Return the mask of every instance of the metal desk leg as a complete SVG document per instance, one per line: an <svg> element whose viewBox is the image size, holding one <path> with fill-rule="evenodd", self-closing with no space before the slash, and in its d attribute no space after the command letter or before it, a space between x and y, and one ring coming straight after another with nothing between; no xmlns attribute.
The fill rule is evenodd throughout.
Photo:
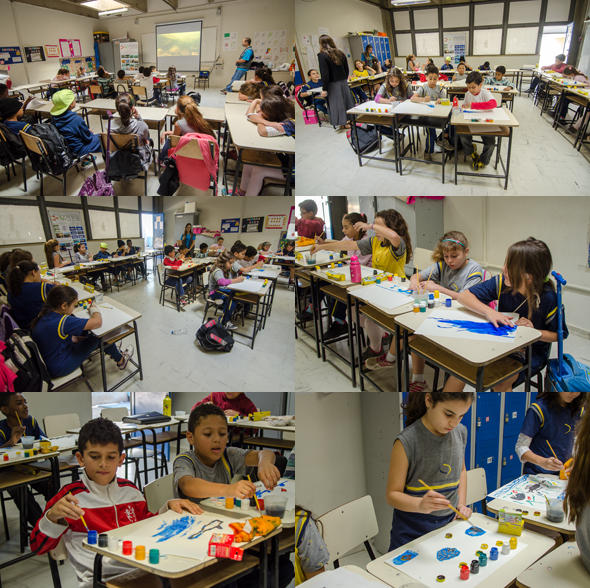
<svg viewBox="0 0 590 588"><path fill-rule="evenodd" d="M140 380L143 380L143 370L141 356L139 340L137 322L133 321L135 333L135 337L137 350L137 355L140 373Z"/></svg>
<svg viewBox="0 0 590 588"><path fill-rule="evenodd" d="M397 361L396 370L396 387L398 392L403 390L401 388L402 376L402 358L404 362L407 360L405 350L399 350L399 345L401 333L400 326L396 321L395 326L395 343L397 347L396 350Z"/></svg>
<svg viewBox="0 0 590 588"><path fill-rule="evenodd" d="M507 155L506 168L506 174L505 185L504 189L507 190L507 187L509 175L510 160L512 143L513 127L509 127L508 151Z"/></svg>
<svg viewBox="0 0 590 588"><path fill-rule="evenodd" d="M477 370L476 381L476 392L483 392L483 390L484 366L480 366Z"/></svg>
<svg viewBox="0 0 590 588"><path fill-rule="evenodd" d="M292 176L294 165L294 154L288 154L289 159L288 164L288 168L285 187L284 196L289 196L291 192L291 186Z"/></svg>
<svg viewBox="0 0 590 588"><path fill-rule="evenodd" d="M279 534L271 538L270 572L271 579L270 580L270 584L271 588L279 588Z"/></svg>
<svg viewBox="0 0 590 588"><path fill-rule="evenodd" d="M317 298L315 282L315 276L310 272L311 293L312 297L312 308L314 327L314 332L316 343L316 349L317 357L320 358L320 342L318 326L318 312L321 312Z"/></svg>
<svg viewBox="0 0 590 588"><path fill-rule="evenodd" d="M269 588L268 583L268 558L267 541L265 541L260 544L260 549L259 553L260 559L259 588Z"/></svg>
<svg viewBox="0 0 590 588"><path fill-rule="evenodd" d="M532 346L527 344L526 351L526 363L525 386L525 392L530 392L530 387L532 375Z"/></svg>
<svg viewBox="0 0 590 588"><path fill-rule="evenodd" d="M360 303L356 298L354 303L355 309L355 327L356 331L357 345L359 360L359 378L360 390L364 392L364 382L362 374L362 356L361 335L361 331L359 311Z"/></svg>
<svg viewBox="0 0 590 588"><path fill-rule="evenodd" d="M347 313L348 333L348 337L350 349L351 363L351 375L353 387L357 388L356 387L356 363L354 346L354 342L352 322L351 299L350 293L347 290Z"/></svg>
<svg viewBox="0 0 590 588"><path fill-rule="evenodd" d="M16 490L20 493L21 501L20 516L19 520L20 524L20 552L24 553L28 543L28 524L27 519L28 513L27 500L27 496L28 484L23 484Z"/></svg>
<svg viewBox="0 0 590 588"><path fill-rule="evenodd" d="M356 123L356 114L352 114L353 119L352 122L357 149L357 154L359 165L359 167L362 167L362 162L360 150L359 148L358 135Z"/></svg>
<svg viewBox="0 0 590 588"><path fill-rule="evenodd" d="M405 358L404 367L404 382L405 384L404 389L409 392L409 355L410 349L409 351L408 330L403 328L403 345Z"/></svg>
<svg viewBox="0 0 590 588"><path fill-rule="evenodd" d="M100 337L100 356L102 375L103 385L103 389L106 393L108 390L107 383L106 370L104 354L104 337Z"/></svg>

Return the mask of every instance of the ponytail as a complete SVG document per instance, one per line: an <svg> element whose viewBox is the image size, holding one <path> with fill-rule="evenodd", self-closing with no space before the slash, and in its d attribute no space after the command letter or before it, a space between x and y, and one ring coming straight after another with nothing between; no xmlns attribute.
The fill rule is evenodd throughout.
<svg viewBox="0 0 590 588"><path fill-rule="evenodd" d="M10 271L18 264L22 261L33 261L32 253L26 250L20 249L13 249L12 255L10 258L10 263L8 271Z"/></svg>
<svg viewBox="0 0 590 588"><path fill-rule="evenodd" d="M440 402L456 401L469 402L473 402L474 398L474 393L470 392L459 392L455 393L449 392L431 392L427 393L417 392L410 392L406 401L401 405L406 417L406 427L410 426L427 413L426 399L426 395L429 395L433 407Z"/></svg>
<svg viewBox="0 0 590 588"><path fill-rule="evenodd" d="M39 266L35 262L29 261L22 261L12 269L8 275L7 282L10 293L14 295L20 295L24 281L31 272L39 270Z"/></svg>
<svg viewBox="0 0 590 588"><path fill-rule="evenodd" d="M59 285L52 288L47 296L47 299L43 308L37 317L31 322L30 331L32 332L40 320L49 312L59 310L65 302L69 305L78 300L78 294L76 290L68 286Z"/></svg>
<svg viewBox="0 0 590 588"><path fill-rule="evenodd" d="M177 105L183 117L191 127L195 129L196 132L209 135L214 136L214 132L209 124L202 116L197 106L192 97L184 95L178 98Z"/></svg>
<svg viewBox="0 0 590 588"><path fill-rule="evenodd" d="M55 246L60 245L56 239L51 240L47 241L44 247L45 251L46 260L50 269L54 269L55 266L54 263Z"/></svg>
<svg viewBox="0 0 590 588"><path fill-rule="evenodd" d="M277 85L272 76L272 70L266 67L262 67L255 70L255 75L263 81L269 85Z"/></svg>
<svg viewBox="0 0 590 588"><path fill-rule="evenodd" d="M365 214L360 213L356 212L352 212L344 216L344 220L350 222L353 226L359 222L367 223L367 218ZM362 229L359 232L357 241L364 238L366 231Z"/></svg>
<svg viewBox="0 0 590 588"><path fill-rule="evenodd" d="M131 121L132 115L132 109L133 103L132 99L130 95L126 93L121 93L123 94L118 95L115 101L117 110L121 118L121 122L124 127L128 126Z"/></svg>

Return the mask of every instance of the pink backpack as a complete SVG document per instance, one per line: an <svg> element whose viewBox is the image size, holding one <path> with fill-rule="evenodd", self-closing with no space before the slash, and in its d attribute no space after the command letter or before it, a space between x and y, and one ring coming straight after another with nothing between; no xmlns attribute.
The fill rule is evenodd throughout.
<svg viewBox="0 0 590 588"><path fill-rule="evenodd" d="M175 148L169 150L168 155L176 160L177 167L179 174L179 181L185 184L196 188L203 191L207 191L210 183L210 176L212 176L215 184L215 193L217 193L217 183L219 152L219 146L215 138L210 135L198 133L188 133L183 135ZM183 156L182 149L195 139L198 141L203 159L190 156L187 150L187 156ZM215 151L212 157L209 146L209 141L213 141L215 146Z"/></svg>

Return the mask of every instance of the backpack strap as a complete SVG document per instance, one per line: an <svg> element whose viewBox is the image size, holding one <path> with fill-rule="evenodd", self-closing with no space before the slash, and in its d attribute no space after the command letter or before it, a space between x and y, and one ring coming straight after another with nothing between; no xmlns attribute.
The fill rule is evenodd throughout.
<svg viewBox="0 0 590 588"><path fill-rule="evenodd" d="M531 406L532 409L536 411L539 416L541 420L541 429L544 425L544 417L543 412L541 408L537 403L533 403Z"/></svg>

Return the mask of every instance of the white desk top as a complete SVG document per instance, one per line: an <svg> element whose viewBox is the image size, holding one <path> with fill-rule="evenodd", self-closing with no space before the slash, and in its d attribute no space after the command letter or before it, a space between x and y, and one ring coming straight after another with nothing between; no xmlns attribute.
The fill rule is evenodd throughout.
<svg viewBox="0 0 590 588"><path fill-rule="evenodd" d="M28 462L32 462L53 457L60 455L60 451L58 451L46 454L36 455L28 457L24 457L26 449L19 448L21 449L13 448L6 448L0 449L0 468ZM3 454L8 454L10 459L8 461L4 461ZM20 452L21 455L17 457L15 453Z"/></svg>
<svg viewBox="0 0 590 588"><path fill-rule="evenodd" d="M553 539L530 531L523 530L522 535L517 539L528 545L525 549L515 555L511 560L500 567L491 575L478 584L478 588L502 588L510 585L519 574L545 554L554 544ZM385 562L428 539L432 536L440 533L441 529L439 528L371 562L367 566L367 571L387 584L395 588L400 588L406 584L421 586L420 582L409 576L399 569L393 567ZM476 513L470 517L469 522L479 527L493 531L497 531L498 525L497 521L481 514ZM451 533L454 526L465 523L461 520L457 520L443 527Z"/></svg>
<svg viewBox="0 0 590 588"><path fill-rule="evenodd" d="M419 103L411 102L411 100L407 100L400 103L393 109L393 114L406 114L442 118L446 118L451 111L451 105L445 106L441 104L436 104L433 106L429 106L425 103Z"/></svg>
<svg viewBox="0 0 590 588"><path fill-rule="evenodd" d="M577 542L566 542L553 551L536 562L517 576L516 582L517 588L580 588L590 584L590 573L583 563Z"/></svg>
<svg viewBox="0 0 590 588"><path fill-rule="evenodd" d="M303 260L295 258L295 264L302 267L306 267L312 269L316 266L325 266L334 263L335 265L334 271L338 271L337 264L343 262L350 260L350 256L346 255L340 258L340 253L344 253L346 252L323 250L321 250L315 253L316 261L312 264L308 264L307 260L309 256L303 255ZM330 254L332 254L333 258L330 258Z"/></svg>
<svg viewBox="0 0 590 588"><path fill-rule="evenodd" d="M553 83L560 86L572 86L580 88L588 87L585 83L571 79L565 78L561 77L563 78L557 79L555 79L551 82Z"/></svg>
<svg viewBox="0 0 590 588"><path fill-rule="evenodd" d="M92 331L96 336L102 337L142 317L140 313L116 301L112 297L105 296L102 303L98 305L103 319L103 326ZM82 309L74 311L74 315L79 318L90 319L89 311ZM127 314L131 318L119 319L119 313L112 310L120 311ZM109 314L114 316L116 320L110 320Z"/></svg>
<svg viewBox="0 0 590 588"><path fill-rule="evenodd" d="M234 422L228 422L228 427L233 427L237 426L239 427L256 429L265 430L271 430L294 433L295 431L295 425L281 426L275 426L266 421L251 421L247 419L241 419Z"/></svg>
<svg viewBox="0 0 590 588"><path fill-rule="evenodd" d="M345 588L370 588L387 585L385 584L364 570L356 566L348 565L342 566L335 570L327 570L323 573L304 582L300 585L306 588L343 588L345 582Z"/></svg>
<svg viewBox="0 0 590 588"><path fill-rule="evenodd" d="M239 98L239 93L237 92L231 92L226 95L226 104L249 104L245 101L241 101Z"/></svg>
<svg viewBox="0 0 590 588"><path fill-rule="evenodd" d="M110 110L114 118L120 118L116 108L114 99L104 99L101 98L78 104L81 108L85 110L91 109L104 110ZM165 120L169 109L136 106L136 109L144 121L161 121Z"/></svg>
<svg viewBox="0 0 590 588"><path fill-rule="evenodd" d="M75 289L78 293L78 301L87 300L91 300L95 299L95 294L89 292L84 289L83 285L79 282L72 282L71 287Z"/></svg>
<svg viewBox="0 0 590 588"><path fill-rule="evenodd" d="M413 314L413 299L406 304L393 308L387 308L371 302L361 299L359 299L363 305L367 305L390 317L395 317L409 313ZM353 298L355 297L355 291L365 288L367 286L359 285L355 285L347 289ZM404 284L407 284L409 290L409 280ZM403 285L400 281L399 286Z"/></svg>
<svg viewBox="0 0 590 588"><path fill-rule="evenodd" d="M36 99L36 105L33 105L33 102L29 103L26 109L27 112L30 111L47 113L50 114L50 112L54 106L51 101L44 101L42 102L38 99ZM74 112L80 113L82 110L79 104L74 108Z"/></svg>
<svg viewBox="0 0 590 588"><path fill-rule="evenodd" d="M181 421L171 417L172 420L164 423L147 424L143 425L135 424L131 423L117 422L114 421L114 424L120 429L122 434L130 433L143 430L150 429L155 429L169 427L178 425ZM67 430L66 433L71 434L79 434L81 427Z"/></svg>
<svg viewBox="0 0 590 588"><path fill-rule="evenodd" d="M503 120L493 120L493 122L487 122L483 119L473 122L464 120L464 113L462 112L456 115L452 115L451 120L451 125L475 125L479 126L482 125L499 127L518 127L520 126L512 111L507 108L502 108L503 112L509 117L509 121Z"/></svg>
<svg viewBox="0 0 590 588"><path fill-rule="evenodd" d="M252 270L249 274L256 277L261 278L275 279L279 276L281 272L280 268L275 269L263 268ZM243 275L248 275L248 273L247 273Z"/></svg>
<svg viewBox="0 0 590 588"><path fill-rule="evenodd" d="M271 290L272 286L272 281L268 281L265 286L263 280L257 280L247 279L242 282L230 284L226 287L229 289L244 293L253 294L257 296L263 297Z"/></svg>
<svg viewBox="0 0 590 588"><path fill-rule="evenodd" d="M320 271L314 270L312 273L319 278L330 283L343 288L347 288L350 286L360 285L348 279L350 278L350 266L348 265L341 267L336 267L333 269L324 266ZM360 265L361 273L361 278L372 277L374 269L370 267ZM344 280L337 280L328 276L328 272L340 273L344 274L345 278ZM315 266L310 266L308 267L312 268Z"/></svg>

